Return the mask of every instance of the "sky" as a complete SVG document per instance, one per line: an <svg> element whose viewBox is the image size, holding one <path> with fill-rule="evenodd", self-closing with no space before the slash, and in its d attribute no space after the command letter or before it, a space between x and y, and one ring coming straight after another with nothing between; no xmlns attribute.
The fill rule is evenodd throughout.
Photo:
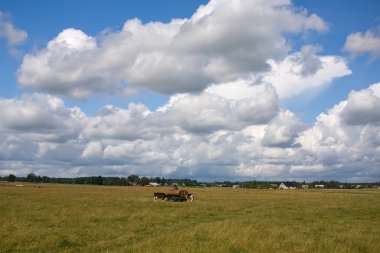
<svg viewBox="0 0 380 253"><path fill-rule="evenodd" d="M105 176L127 176L134 173L143 176L174 178L191 178L204 181L227 180L338 180L348 182L380 181L380 4L377 0L345 1L265 0L184 0L96 1L0 0L0 175L24 176L30 173L54 177Z"/></svg>

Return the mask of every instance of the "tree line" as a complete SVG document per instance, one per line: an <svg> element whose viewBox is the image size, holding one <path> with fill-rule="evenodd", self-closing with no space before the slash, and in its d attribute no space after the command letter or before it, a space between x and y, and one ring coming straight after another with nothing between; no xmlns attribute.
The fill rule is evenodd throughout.
<svg viewBox="0 0 380 253"><path fill-rule="evenodd" d="M7 177L0 177L0 180L4 181L13 182L20 182L43 183L50 183L73 184L79 184L102 185L127 186L143 186L148 185L151 183L156 183L163 186L176 184L182 186L195 186L199 185L198 181L193 179L167 179L163 177L148 177L140 176L133 174L127 177L112 177L96 176L80 177L70 178L52 177L36 175L35 173L31 173L24 177L18 177L12 174Z"/></svg>
<svg viewBox="0 0 380 253"><path fill-rule="evenodd" d="M162 186L170 186L174 185L196 187L194 186L209 187L230 187L237 186L242 188L257 189L273 189L278 187L283 182L289 185L300 189L302 185L308 185L309 188L313 188L316 185L324 185L324 188L331 189L351 189L356 187L359 185L363 188L370 188L375 185L379 186L380 182L368 183L344 183L332 180L330 181L315 181L306 183L305 181L301 182L291 181L228 181L200 182L194 179L172 179L161 177L146 177L133 174L126 177L113 177L93 176L69 178L52 177L36 175L35 173L30 173L25 177L18 177L12 174L6 177L0 177L0 181L17 182L44 183L75 184L104 185L115 186L145 186L151 183L155 183Z"/></svg>

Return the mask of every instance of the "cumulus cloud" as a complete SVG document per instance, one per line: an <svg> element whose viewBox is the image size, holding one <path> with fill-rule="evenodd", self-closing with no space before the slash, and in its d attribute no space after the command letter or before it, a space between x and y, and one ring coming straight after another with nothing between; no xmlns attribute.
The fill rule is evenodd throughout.
<svg viewBox="0 0 380 253"><path fill-rule="evenodd" d="M9 20L9 15L5 14L0 11L0 39L4 38L7 42L8 48L10 54L15 57L19 56L19 52L16 48L16 46L24 42L27 38L27 32L15 27L14 26Z"/></svg>
<svg viewBox="0 0 380 253"><path fill-rule="evenodd" d="M91 139L95 140L100 139L123 139L130 140L142 138L148 134L144 129L143 125L145 122L146 117L149 112L147 108L143 105L139 104L130 104L127 110L115 107L108 105L103 108L98 115L92 117L87 120L85 128L83 129L82 136L87 139Z"/></svg>
<svg viewBox="0 0 380 253"><path fill-rule="evenodd" d="M380 116L377 112L380 95L380 84L374 84L367 89L351 92L346 100L342 101L327 112L320 115L313 126L306 126L291 112L278 106L278 98L272 86L264 85L251 93L251 97L231 98L237 95L228 96L222 92L210 89L198 95L190 94L174 95L166 105L152 112L142 104L130 104L128 108L119 108L112 106L105 106L97 115L91 116L86 115L77 108L67 108L61 99L49 95L37 94L26 95L17 99L1 99L1 114L4 118L0 125L0 173L5 174L10 171L15 174L34 172L52 176L78 176L99 174L124 176L133 173L146 176L191 177L205 180L226 179L245 179L250 178L283 180L296 178L302 180L325 179L337 179L350 181L361 180L372 180L379 177L380 153ZM357 101L367 101L363 105Z"/></svg>
<svg viewBox="0 0 380 253"><path fill-rule="evenodd" d="M257 140L249 143L241 143L239 151L241 162L236 168L235 175L251 176L257 178L278 178L283 180L287 178L295 178L300 180L327 179L338 179L344 181L369 181L376 180L380 175L379 167L380 163L379 155L380 149L380 132L378 108L378 101L380 97L380 84L375 84L366 89L351 92L346 100L342 101L325 113L320 114L315 123L309 127L300 124L298 120L291 112L283 110L262 130L260 134L256 134L256 138L261 139L261 145L257 145ZM247 155L247 150L255 152Z"/></svg>
<svg viewBox="0 0 380 253"><path fill-rule="evenodd" d="M350 34L347 38L344 46L344 50L351 54L351 55L355 57L364 54L370 54L373 59L380 57L380 37L379 33L380 27L377 32L375 31L369 30L364 33L360 32Z"/></svg>
<svg viewBox="0 0 380 253"><path fill-rule="evenodd" d="M294 145L295 139L301 131L305 128L296 116L296 115L291 112L287 110L281 110L275 119L266 127L264 136L263 137L262 142L264 146L280 146L284 147Z"/></svg>
<svg viewBox="0 0 380 253"><path fill-rule="evenodd" d="M380 116L377 112L379 107L379 95L380 84L374 84L367 89L351 92L347 100L341 102L333 108L329 110L327 114L323 113L317 118L317 121L313 127L303 132L297 140L305 154L313 160L313 164L323 164L325 168L324 172L329 173L334 176L345 173L347 177L356 178L375 178L379 176L380 172L377 168L379 167L379 155L380 135L379 120ZM357 103L359 99L362 103Z"/></svg>
<svg viewBox="0 0 380 253"><path fill-rule="evenodd" d="M247 79L240 79L230 82L210 85L205 91L228 98L237 99L241 99L253 96L258 93L263 86L259 84L270 84L275 88L278 95L281 100L287 99L309 92L316 92L328 86L335 79L351 74L352 72L348 67L345 59L338 56L328 55L322 56L317 54L322 49L316 46L306 45L299 51L295 52L278 61L270 60L267 62L271 66L269 71L252 75Z"/></svg>
<svg viewBox="0 0 380 253"><path fill-rule="evenodd" d="M143 175L161 175L202 177L217 176L223 171L233 176L233 166L239 163L237 147L248 140L242 132L248 127L267 125L278 113L278 98L273 87L266 85L254 97L242 99L230 99L214 94L205 92L199 95L189 94L176 95L164 106L155 111L150 111L142 104L131 104L125 109L106 105L96 116L87 116L77 108L67 108L61 99L49 95L39 94L29 94L17 99L2 99L0 108L4 119L0 125L0 136L3 140L0 155L4 167L16 166L14 160L20 161L22 168L28 161L35 166L26 166L32 170L34 169L54 176L65 171L71 175L80 175L95 173L90 168L102 168L102 174L111 174L116 171L121 174L136 173ZM45 168L44 163L52 166L50 171ZM205 166L211 170L204 170L201 166ZM114 166L120 166L116 170Z"/></svg>
<svg viewBox="0 0 380 253"><path fill-rule="evenodd" d="M198 95L175 95L172 99L166 106L159 109L159 111L163 111L165 116L185 130L192 132L212 132L216 130L226 130L241 129L248 124L264 124L271 120L277 113L278 107L278 98L275 89L269 85L262 85L262 91L255 94L251 94L251 97L242 99L233 100L215 93L211 90Z"/></svg>
<svg viewBox="0 0 380 253"><path fill-rule="evenodd" d="M374 89L379 89L379 85L374 85L367 89L350 93L347 102L347 106L343 110L342 114L342 118L345 123L349 125L364 125L368 124L373 125L380 125L380 95L375 93Z"/></svg>
<svg viewBox="0 0 380 253"><path fill-rule="evenodd" d="M16 160L18 159L24 161L28 161L36 159L38 152L38 144L32 141L23 139L24 138L19 138L15 136L8 136L3 133L0 136L1 143L0 146L0 160Z"/></svg>
<svg viewBox="0 0 380 253"><path fill-rule="evenodd" d="M27 33L24 31L15 27L14 26L9 20L6 15L1 12L0 13L0 38L4 38L7 42L9 46L14 46L19 44L25 41L27 37Z"/></svg>
<svg viewBox="0 0 380 253"><path fill-rule="evenodd" d="M109 32L98 37L92 37L79 30L73 29L66 29L49 42L47 47L33 54L26 54L18 72L18 83L23 87L39 88L57 94L62 94L79 100L100 92L115 94L131 87L137 87L167 94L201 91L213 83L229 82L237 79L249 77L251 74L266 71L271 67L267 60L281 60L287 53L289 49L283 33L298 33L308 30L325 31L327 27L323 20L314 14L308 16L306 11L296 11L288 0L256 1L236 1L212 0L206 5L199 8L190 19L173 19L170 23L152 22L143 25L139 19L128 20L121 31ZM314 63L309 59L307 70L312 69Z"/></svg>
<svg viewBox="0 0 380 253"><path fill-rule="evenodd" d="M314 46L305 46L298 52L289 55L282 61L277 61L270 60L269 63L271 66L271 71L262 77L262 81L270 83L275 87L280 98L286 99L301 94L306 91L323 88L330 84L333 79L352 74L345 61L342 57L327 55L329 56L321 56L316 54L320 49Z"/></svg>
<svg viewBox="0 0 380 253"><path fill-rule="evenodd" d="M0 122L0 128L1 132L10 136L16 136L35 141L53 141L64 142L69 139L76 139L81 129L81 120L84 116L84 115L79 108L66 108L63 101L59 98L43 94L28 94L23 96L19 99L0 99L0 114L2 118Z"/></svg>

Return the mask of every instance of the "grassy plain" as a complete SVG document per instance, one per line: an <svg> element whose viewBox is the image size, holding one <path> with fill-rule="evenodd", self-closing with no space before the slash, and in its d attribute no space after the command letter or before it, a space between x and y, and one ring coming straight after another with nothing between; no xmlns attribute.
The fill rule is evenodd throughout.
<svg viewBox="0 0 380 253"><path fill-rule="evenodd" d="M153 203L153 191L167 192L168 188L118 187L73 185L28 184L17 188L14 184L0 183L0 252L208 252L352 252L380 252L380 190L299 190L295 191L232 189L218 188L211 189L201 188L188 189L197 195L194 203L160 202Z"/></svg>

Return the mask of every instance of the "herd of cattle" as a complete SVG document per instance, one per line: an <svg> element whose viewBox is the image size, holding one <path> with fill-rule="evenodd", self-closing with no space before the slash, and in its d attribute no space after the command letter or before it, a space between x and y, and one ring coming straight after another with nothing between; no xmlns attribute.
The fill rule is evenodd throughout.
<svg viewBox="0 0 380 253"><path fill-rule="evenodd" d="M154 201L155 203L157 199L161 199L163 201L167 201L165 200L172 201L181 201L181 202L189 200L192 202L194 201L194 194L192 193L190 193L185 190L183 190L173 189L174 190L170 190L168 193L156 192L154 194Z"/></svg>

